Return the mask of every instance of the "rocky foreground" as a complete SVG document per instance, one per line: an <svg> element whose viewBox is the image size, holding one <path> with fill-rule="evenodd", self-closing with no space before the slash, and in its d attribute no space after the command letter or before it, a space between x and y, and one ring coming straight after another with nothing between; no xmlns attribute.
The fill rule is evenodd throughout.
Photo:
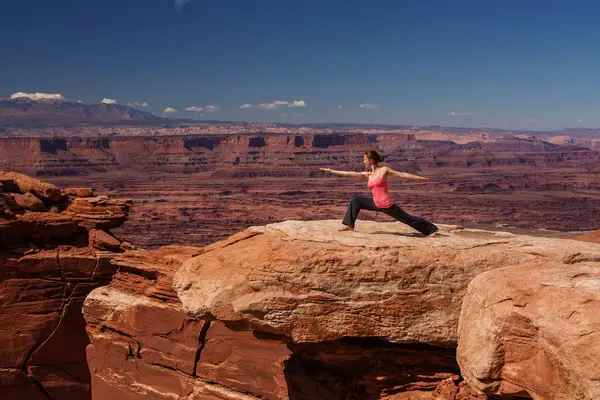
<svg viewBox="0 0 600 400"><path fill-rule="evenodd" d="M127 217L130 205L129 201L113 200L103 197L94 197L92 189L82 188L60 189L45 182L16 173L0 172L0 400L90 399L90 377L85 355L85 348L89 342L81 310L85 297L95 288L109 284L117 268L109 262L114 256L133 246L112 236L109 229L120 226Z"/></svg>
<svg viewBox="0 0 600 400"><path fill-rule="evenodd" d="M592 243L482 231L445 225L436 238L424 238L398 223L362 222L355 233L337 233L338 221L286 222L248 229L225 240L203 248L169 247L153 251L128 251L112 261L119 268L110 285L95 289L86 299L83 310L91 343L87 349L93 399L449 399L523 398L546 399L600 399L600 368L596 336L600 329L600 315L596 312L600 299L600 246Z"/></svg>

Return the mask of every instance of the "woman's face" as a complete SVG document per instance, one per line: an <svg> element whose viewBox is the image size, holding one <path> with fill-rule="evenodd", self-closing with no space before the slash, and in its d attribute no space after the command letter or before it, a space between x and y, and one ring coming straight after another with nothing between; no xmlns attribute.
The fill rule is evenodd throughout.
<svg viewBox="0 0 600 400"><path fill-rule="evenodd" d="M371 160L366 156L368 155L364 155L364 157L363 162L366 168L370 168L373 164L372 160Z"/></svg>

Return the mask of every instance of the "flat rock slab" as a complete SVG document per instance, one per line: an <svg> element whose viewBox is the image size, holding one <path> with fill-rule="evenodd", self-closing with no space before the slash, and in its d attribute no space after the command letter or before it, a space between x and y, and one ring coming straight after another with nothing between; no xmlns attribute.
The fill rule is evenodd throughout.
<svg viewBox="0 0 600 400"><path fill-rule="evenodd" d="M421 343L451 347L456 347L458 321L463 297L470 280L483 272L506 266L519 266L524 270L549 263L567 265L579 262L600 260L600 246L568 240L516 235L504 232L493 232L442 225L438 237L426 238L402 223L361 222L356 232L338 232L340 221L325 221L290 221L252 228L203 249L202 254L185 262L174 278L174 286L187 314L196 318L213 318L257 331L285 336L297 343L313 343L350 337L374 337L394 343Z"/></svg>

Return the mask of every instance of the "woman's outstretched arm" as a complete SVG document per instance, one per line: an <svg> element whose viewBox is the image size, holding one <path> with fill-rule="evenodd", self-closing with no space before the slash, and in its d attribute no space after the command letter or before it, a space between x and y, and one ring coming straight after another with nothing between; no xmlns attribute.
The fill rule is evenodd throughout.
<svg viewBox="0 0 600 400"><path fill-rule="evenodd" d="M364 179L368 179L368 172L361 172L345 171L341 171L333 170L330 168L319 168L319 169L336 175L345 176Z"/></svg>
<svg viewBox="0 0 600 400"><path fill-rule="evenodd" d="M416 180L429 181L429 178L419 176L408 173L396 171L388 167L387 166L387 171L385 171L385 173L390 175L399 177L407 179L412 179Z"/></svg>

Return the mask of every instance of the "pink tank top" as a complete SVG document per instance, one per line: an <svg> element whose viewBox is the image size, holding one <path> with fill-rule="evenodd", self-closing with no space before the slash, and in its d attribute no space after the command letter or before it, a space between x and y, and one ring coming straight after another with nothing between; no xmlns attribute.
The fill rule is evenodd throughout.
<svg viewBox="0 0 600 400"><path fill-rule="evenodd" d="M372 192L375 205L379 208L386 208L390 207L394 204L394 200L391 197L388 192L387 185L387 180L380 177L368 181L368 187Z"/></svg>

